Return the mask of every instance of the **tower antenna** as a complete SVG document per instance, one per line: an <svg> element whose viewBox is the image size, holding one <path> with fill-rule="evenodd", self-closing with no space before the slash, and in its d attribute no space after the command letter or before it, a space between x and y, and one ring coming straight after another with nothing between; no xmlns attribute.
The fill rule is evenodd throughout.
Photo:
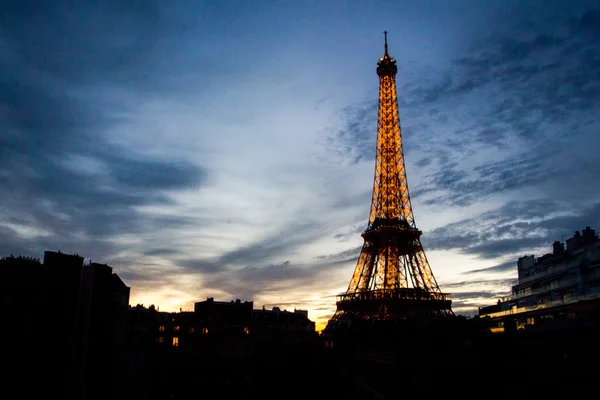
<svg viewBox="0 0 600 400"><path fill-rule="evenodd" d="M389 57L388 53L388 49L387 36L388 31L384 31L384 42L385 40L384 49L384 56L388 56Z"/></svg>

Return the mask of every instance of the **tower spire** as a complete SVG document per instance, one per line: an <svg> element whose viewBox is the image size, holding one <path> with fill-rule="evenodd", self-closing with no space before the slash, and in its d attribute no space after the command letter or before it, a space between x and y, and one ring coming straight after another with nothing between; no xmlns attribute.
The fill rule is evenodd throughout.
<svg viewBox="0 0 600 400"><path fill-rule="evenodd" d="M384 56L379 59L378 63L377 72L380 77L385 75L386 76L391 76L392 78L396 75L397 71L396 63L395 59L389 56L388 49L387 36L388 32L384 30Z"/></svg>
<svg viewBox="0 0 600 400"><path fill-rule="evenodd" d="M389 57L388 52L387 34L389 32L385 31L384 32L384 38L385 42L384 47L384 57Z"/></svg>
<svg viewBox="0 0 600 400"><path fill-rule="evenodd" d="M441 291L431 269L420 241L421 231L416 227L409 194L403 148L395 81L397 71L396 60L388 55L387 31L384 31L385 55L377 62L377 74L379 78L379 98L375 173L370 213L366 231L362 235L364 243L346 293L339 296L336 314L332 317L333 321L346 317L368 320L375 319L389 320L421 315L453 315L447 295Z"/></svg>

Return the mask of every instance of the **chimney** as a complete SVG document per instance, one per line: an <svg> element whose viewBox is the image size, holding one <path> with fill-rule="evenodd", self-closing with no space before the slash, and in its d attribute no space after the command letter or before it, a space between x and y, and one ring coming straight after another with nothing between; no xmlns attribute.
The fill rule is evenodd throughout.
<svg viewBox="0 0 600 400"><path fill-rule="evenodd" d="M558 241L554 241L553 246L553 255L560 255L564 253L564 245L562 242Z"/></svg>

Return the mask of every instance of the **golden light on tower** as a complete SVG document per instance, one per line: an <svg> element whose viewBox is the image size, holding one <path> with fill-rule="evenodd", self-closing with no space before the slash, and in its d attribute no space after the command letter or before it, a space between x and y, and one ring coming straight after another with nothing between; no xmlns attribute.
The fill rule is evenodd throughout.
<svg viewBox="0 0 600 400"><path fill-rule="evenodd" d="M377 73L379 77L379 99L375 171L371 206L367 229L362 235L364 243L346 293L339 296L336 313L332 319L338 319L345 315L357 316L364 319L387 319L419 314L453 315L447 295L441 291L431 269L420 241L421 232L416 227L410 199L405 166L395 80L397 71L396 60L388 55L387 31L385 35L384 56L377 62Z"/></svg>

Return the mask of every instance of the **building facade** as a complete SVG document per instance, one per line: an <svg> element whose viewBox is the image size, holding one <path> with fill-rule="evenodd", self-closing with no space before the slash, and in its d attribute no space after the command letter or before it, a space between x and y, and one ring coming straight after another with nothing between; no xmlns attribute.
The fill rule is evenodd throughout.
<svg viewBox="0 0 600 400"><path fill-rule="evenodd" d="M479 317L489 319L490 329L495 332L501 332L510 329L526 329L530 330L546 328L560 329L596 323L600 305L600 241L595 231L588 226L582 231L576 231L572 237L566 240L566 244L558 241L553 242L552 252L536 258L533 254L517 259L518 280L512 288L510 297L499 300L497 304L479 308Z"/></svg>

